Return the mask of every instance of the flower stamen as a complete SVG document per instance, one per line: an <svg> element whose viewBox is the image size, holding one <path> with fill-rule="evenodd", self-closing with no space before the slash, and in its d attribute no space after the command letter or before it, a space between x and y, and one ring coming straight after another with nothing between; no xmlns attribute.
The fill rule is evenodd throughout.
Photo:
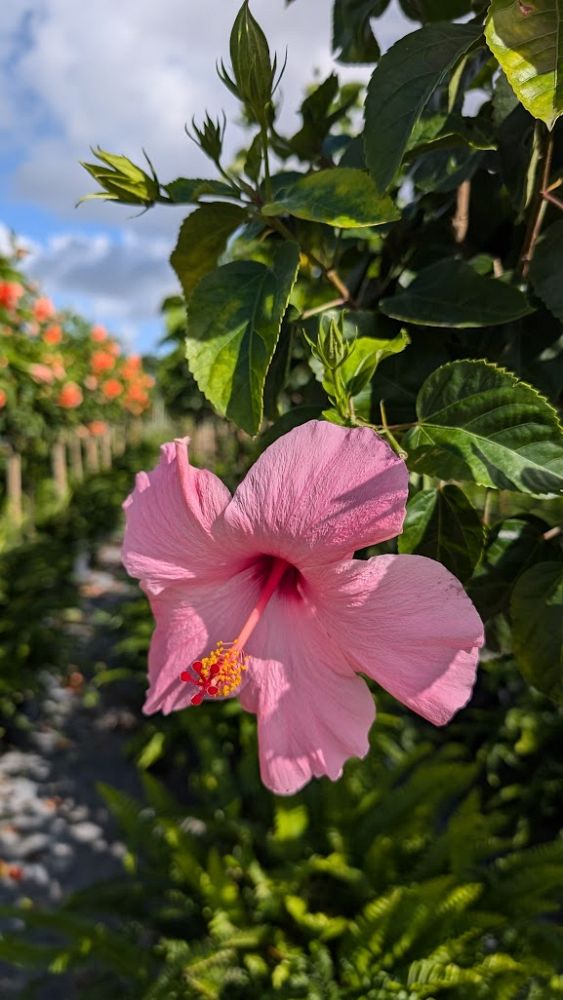
<svg viewBox="0 0 563 1000"><path fill-rule="evenodd" d="M212 651L200 660L194 661L188 669L180 672L180 680L196 685L198 689L191 698L191 704L196 706L202 703L204 697L229 697L241 686L244 672L248 669L248 658L244 652L244 645L256 627L268 602L288 569L288 563L281 559L275 557L269 574L256 605L251 612L236 639L231 643L226 643L220 640Z"/></svg>

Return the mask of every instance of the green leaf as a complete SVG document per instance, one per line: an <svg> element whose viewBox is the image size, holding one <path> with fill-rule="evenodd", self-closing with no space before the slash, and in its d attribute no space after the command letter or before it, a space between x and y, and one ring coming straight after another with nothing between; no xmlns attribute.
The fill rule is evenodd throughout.
<svg viewBox="0 0 563 1000"><path fill-rule="evenodd" d="M563 664L562 660L563 638L563 565L553 562L542 562L533 566L521 575L513 591L510 610L513 623L513 648L521 672L530 683L556 701L563 702Z"/></svg>
<svg viewBox="0 0 563 1000"><path fill-rule="evenodd" d="M499 280L480 275L465 261L454 259L444 259L422 270L407 288L380 302L380 309L386 315L405 322L436 327L471 328L496 325L516 320L534 311L523 293L516 288Z"/></svg>
<svg viewBox="0 0 563 1000"><path fill-rule="evenodd" d="M359 337L352 343L349 354L341 366L341 372L348 394L353 397L360 393L371 380L380 362L386 358L402 352L410 343L410 339L406 331L402 330L396 337L387 339L366 337Z"/></svg>
<svg viewBox="0 0 563 1000"><path fill-rule="evenodd" d="M229 185L221 181L210 179L197 179L179 178L162 187L174 203L187 204L197 203L202 196L206 195L233 197L235 193Z"/></svg>
<svg viewBox="0 0 563 1000"><path fill-rule="evenodd" d="M485 33L487 44L498 61L516 95L525 108L537 119L542 120L551 130L563 110L563 0L492 0L486 20Z"/></svg>
<svg viewBox="0 0 563 1000"><path fill-rule="evenodd" d="M220 202L213 202L200 206L185 219L181 226L176 246L169 260L181 283L185 298L188 300L194 288L201 279L216 266L218 259L225 249L229 238L236 229L244 223L247 217L245 210L236 205Z"/></svg>
<svg viewBox="0 0 563 1000"><path fill-rule="evenodd" d="M298 218L346 228L372 226L395 221L400 218L400 213L389 196L382 196L366 173L357 169L344 167L325 170L305 176L285 191L274 201L262 207L263 214L276 216L288 213Z"/></svg>
<svg viewBox="0 0 563 1000"><path fill-rule="evenodd" d="M225 265L205 276L194 291L189 307L186 352L190 368L201 390L221 415L226 416L250 434L256 434L262 421L264 386L267 372L278 340L281 324L298 271L299 249L296 243L288 242L278 246L271 267L255 261L238 261Z"/></svg>
<svg viewBox="0 0 563 1000"><path fill-rule="evenodd" d="M423 22L453 20L471 12L471 5L469 0L400 0L400 5L406 16L414 20Z"/></svg>
<svg viewBox="0 0 563 1000"><path fill-rule="evenodd" d="M443 479L472 480L481 485L539 495L558 492L563 488L563 433L554 409L535 389L517 379L514 375L484 361L462 360L443 365L429 376L420 390L417 401L418 424L406 433L403 444L409 454L409 467L415 471L427 472Z"/></svg>
<svg viewBox="0 0 563 1000"><path fill-rule="evenodd" d="M535 291L555 317L563 323L563 284L561 278L563 271L563 219L551 225L537 246L530 267L529 275Z"/></svg>
<svg viewBox="0 0 563 1000"><path fill-rule="evenodd" d="M398 540L399 553L416 553L438 560L461 580L465 581L471 576L481 556L484 542L484 529L478 513L461 490L456 485L447 485L441 489L420 491L408 502L406 518L402 533Z"/></svg>
<svg viewBox="0 0 563 1000"><path fill-rule="evenodd" d="M549 527L547 523L537 518L510 517L503 520L493 527L483 558L470 585L469 593L480 613L485 620L502 611L507 610L511 590L519 576L531 565L549 558L550 547L543 535Z"/></svg>
<svg viewBox="0 0 563 1000"><path fill-rule="evenodd" d="M335 0L333 7L333 23L332 46L333 51L340 62L347 64L374 62L379 58L380 49L371 27L371 18L380 16L389 4L389 0Z"/></svg>
<svg viewBox="0 0 563 1000"><path fill-rule="evenodd" d="M392 181L399 167L413 128L435 89L445 81L457 62L480 37L481 27L474 24L457 24L437 23L422 28L399 40L382 58L370 79L365 106L365 132L366 162L378 189L384 191Z"/></svg>

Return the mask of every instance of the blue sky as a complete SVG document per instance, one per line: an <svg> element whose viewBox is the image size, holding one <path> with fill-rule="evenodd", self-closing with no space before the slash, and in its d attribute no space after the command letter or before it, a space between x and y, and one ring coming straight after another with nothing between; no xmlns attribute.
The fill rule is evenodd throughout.
<svg viewBox="0 0 563 1000"><path fill-rule="evenodd" d="M140 218L130 209L93 201L75 209L77 200L94 187L78 161L89 158L89 146L98 145L140 161L144 145L165 181L178 176L213 176L205 160L185 135L183 124L207 110L236 118L236 104L215 76L215 61L228 55L228 35L240 0L102 0L90 0L87 5L71 0L10 0L0 5L0 245L12 228L29 248L28 269L60 307L73 307L94 322L102 322L131 346L144 351L153 348L160 337L159 302L178 287L167 260L185 210L158 207ZM282 125L293 125L303 90L317 72L324 76L331 70L330 43L331 0L296 0L287 8L283 0L255 0L250 6L266 31L272 48L289 55L282 87ZM391 7L376 29L383 49L412 27ZM240 130L230 121L227 148L234 153L241 139ZM367 73L338 68L341 78L356 78Z"/></svg>

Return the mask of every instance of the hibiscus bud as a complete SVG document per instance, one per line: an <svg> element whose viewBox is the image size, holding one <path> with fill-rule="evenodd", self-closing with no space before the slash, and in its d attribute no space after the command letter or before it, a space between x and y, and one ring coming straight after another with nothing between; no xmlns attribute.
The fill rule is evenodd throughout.
<svg viewBox="0 0 563 1000"><path fill-rule="evenodd" d="M235 20L230 37L230 52L232 67L232 78L227 72L222 62L219 72L219 76L228 88L244 105L249 118L265 127L271 124L274 118L272 97L276 86L275 81L277 63L276 56L271 63L268 41L260 26L251 13L248 4L248 0L245 0Z"/></svg>
<svg viewBox="0 0 563 1000"><path fill-rule="evenodd" d="M100 185L102 192L97 192L86 196L79 201L102 197L106 200L114 200L124 204L143 205L149 208L157 200L160 190L160 184L149 161L152 177L124 156L110 153L98 148L92 151L102 165L84 162L80 163Z"/></svg>
<svg viewBox="0 0 563 1000"><path fill-rule="evenodd" d="M337 319L339 320L331 319L328 324L322 325L319 332L318 343L319 352L323 361L328 368L332 370L338 368L349 355L350 348L344 337L342 318Z"/></svg>
<svg viewBox="0 0 563 1000"><path fill-rule="evenodd" d="M221 123L219 119L213 122L208 113L206 113L206 117L202 125L199 128L195 123L195 117L192 121L192 128L195 135L195 141L206 155L215 163L219 162L222 150L226 119Z"/></svg>

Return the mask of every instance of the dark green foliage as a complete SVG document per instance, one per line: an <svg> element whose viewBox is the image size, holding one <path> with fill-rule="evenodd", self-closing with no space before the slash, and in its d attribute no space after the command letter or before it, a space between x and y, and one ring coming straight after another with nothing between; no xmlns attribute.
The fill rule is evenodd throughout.
<svg viewBox="0 0 563 1000"><path fill-rule="evenodd" d="M126 456L116 461L112 471L91 476L82 484L76 486L67 506L55 515L40 518L31 538L0 554L0 720L3 727L23 724L24 719L18 713L22 705L41 685L41 670L52 667L66 673L68 666L69 641L65 633L65 622L69 621L78 601L77 587L73 579L74 562L79 553L91 551L95 543L110 535L121 522L121 502L129 492L138 463L149 461L153 453L152 446L143 445L129 450Z"/></svg>
<svg viewBox="0 0 563 1000"><path fill-rule="evenodd" d="M144 775L145 803L106 787L101 791L121 824L128 849L124 878L79 892L52 917L20 911L24 926L49 926L61 942L47 954L29 944L21 954L22 931L6 936L0 944L0 958L51 967L51 973L80 968L90 993L150 1000L173 997L238 998L372 998L408 996L415 1000L442 995L450 1000L486 1000L490 997L556 997L563 936L557 917L563 889L563 845L556 835L563 771L554 748L563 735L563 712L526 688L502 659L484 671L474 704L446 734L388 708L390 699L382 698L371 754L364 762L350 762L340 783L318 782L291 799L273 799L260 785L257 770L254 721L231 702L149 723L142 738L149 743L157 731L165 735L162 755ZM146 645L147 611L135 606L122 627ZM188 775L189 790L180 803L165 787ZM136 651L120 659L142 669Z"/></svg>

